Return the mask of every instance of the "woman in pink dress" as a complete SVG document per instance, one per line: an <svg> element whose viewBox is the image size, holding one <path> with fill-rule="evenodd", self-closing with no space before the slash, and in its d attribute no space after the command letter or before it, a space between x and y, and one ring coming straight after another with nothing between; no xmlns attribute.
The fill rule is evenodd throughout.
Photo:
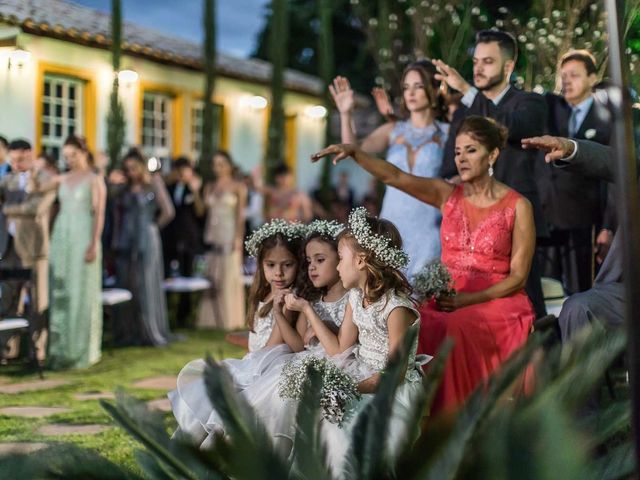
<svg viewBox="0 0 640 480"><path fill-rule="evenodd" d="M313 160L335 153L334 163L350 156L367 171L382 181L440 209L443 217L441 226L442 260L451 273L457 294L424 304L421 309L421 326L418 353L435 354L446 337L452 337L456 343L446 365L443 380L431 412L453 411L477 387L517 349L525 343L535 317L531 303L523 289L527 279L535 247L535 227L530 203L518 193L493 178L493 166L506 139L506 129L490 119L471 115L463 121L457 133L455 159L462 184L455 186L439 179L417 177L404 172L385 161L370 156L354 145L333 145L313 156Z"/></svg>

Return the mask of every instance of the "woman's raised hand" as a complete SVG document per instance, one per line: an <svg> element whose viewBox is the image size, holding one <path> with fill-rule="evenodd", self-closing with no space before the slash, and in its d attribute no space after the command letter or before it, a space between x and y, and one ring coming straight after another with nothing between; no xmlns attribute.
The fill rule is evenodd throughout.
<svg viewBox="0 0 640 480"><path fill-rule="evenodd" d="M372 94L378 111L382 116L386 117L394 113L392 104L389 97L387 93L384 89L379 87L372 88Z"/></svg>
<svg viewBox="0 0 640 480"><path fill-rule="evenodd" d="M340 76L336 76L333 81L333 84L328 87L338 110L341 114L351 112L355 106L354 93L347 78Z"/></svg>
<svg viewBox="0 0 640 480"><path fill-rule="evenodd" d="M356 145L352 144L335 144L329 146L322 150L316 153L311 156L311 161L315 162L326 156L335 155L332 162L335 165L340 161L350 157L354 157L354 156L360 148Z"/></svg>

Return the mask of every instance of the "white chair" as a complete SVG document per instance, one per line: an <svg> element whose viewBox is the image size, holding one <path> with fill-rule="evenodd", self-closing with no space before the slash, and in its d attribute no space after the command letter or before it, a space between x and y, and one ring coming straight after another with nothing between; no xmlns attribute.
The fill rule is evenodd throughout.
<svg viewBox="0 0 640 480"><path fill-rule="evenodd" d="M564 301L568 298L565 293L561 282L555 279L547 277L542 277L541 281L546 310L547 310L547 314L558 316L562 308Z"/></svg>

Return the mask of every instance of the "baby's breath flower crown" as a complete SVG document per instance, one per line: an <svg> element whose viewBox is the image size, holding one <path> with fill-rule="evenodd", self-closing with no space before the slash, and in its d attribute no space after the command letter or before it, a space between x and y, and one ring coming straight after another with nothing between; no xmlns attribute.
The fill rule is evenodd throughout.
<svg viewBox="0 0 640 480"><path fill-rule="evenodd" d="M317 234L334 239L345 229L345 225L341 223L334 220L326 221L328 220L315 220L307 225L307 238L313 234Z"/></svg>
<svg viewBox="0 0 640 480"><path fill-rule="evenodd" d="M359 207L351 211L348 222L349 228L359 245L364 248L371 251L378 260L386 265L396 269L401 269L407 266L409 262L409 256L403 250L392 245L389 238L373 233L367 221L367 210L363 207Z"/></svg>
<svg viewBox="0 0 640 480"><path fill-rule="evenodd" d="M307 233L307 227L303 224L290 222L280 219L276 219L263 225L254 231L245 243L245 247L248 253L253 257L257 257L261 243L268 238L279 233L283 235L288 240L292 240L298 238L305 238Z"/></svg>

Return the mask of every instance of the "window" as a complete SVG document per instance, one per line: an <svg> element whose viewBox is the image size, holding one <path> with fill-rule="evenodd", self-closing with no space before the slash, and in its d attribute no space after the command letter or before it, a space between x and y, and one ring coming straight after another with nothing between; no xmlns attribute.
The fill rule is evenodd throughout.
<svg viewBox="0 0 640 480"><path fill-rule="evenodd" d="M204 102L198 101L193 103L191 111L191 145L192 157L198 162L200 158L202 143L203 115L204 107ZM222 138L221 131L222 133L223 106L218 104L214 104L214 128L212 136L213 138L213 146L214 150L220 147Z"/></svg>
<svg viewBox="0 0 640 480"><path fill-rule="evenodd" d="M172 97L168 95L159 93L145 92L143 96L142 121L142 145L143 151L146 155L158 158L164 164L169 166L171 154L171 143L172 133L171 129L172 113Z"/></svg>
<svg viewBox="0 0 640 480"><path fill-rule="evenodd" d="M84 81L62 76L44 75L43 104L41 123L42 129L41 145L43 150L58 159L58 163L62 167L64 163L61 153L62 146L67 136L71 134L83 134L82 128L84 118L83 105Z"/></svg>

